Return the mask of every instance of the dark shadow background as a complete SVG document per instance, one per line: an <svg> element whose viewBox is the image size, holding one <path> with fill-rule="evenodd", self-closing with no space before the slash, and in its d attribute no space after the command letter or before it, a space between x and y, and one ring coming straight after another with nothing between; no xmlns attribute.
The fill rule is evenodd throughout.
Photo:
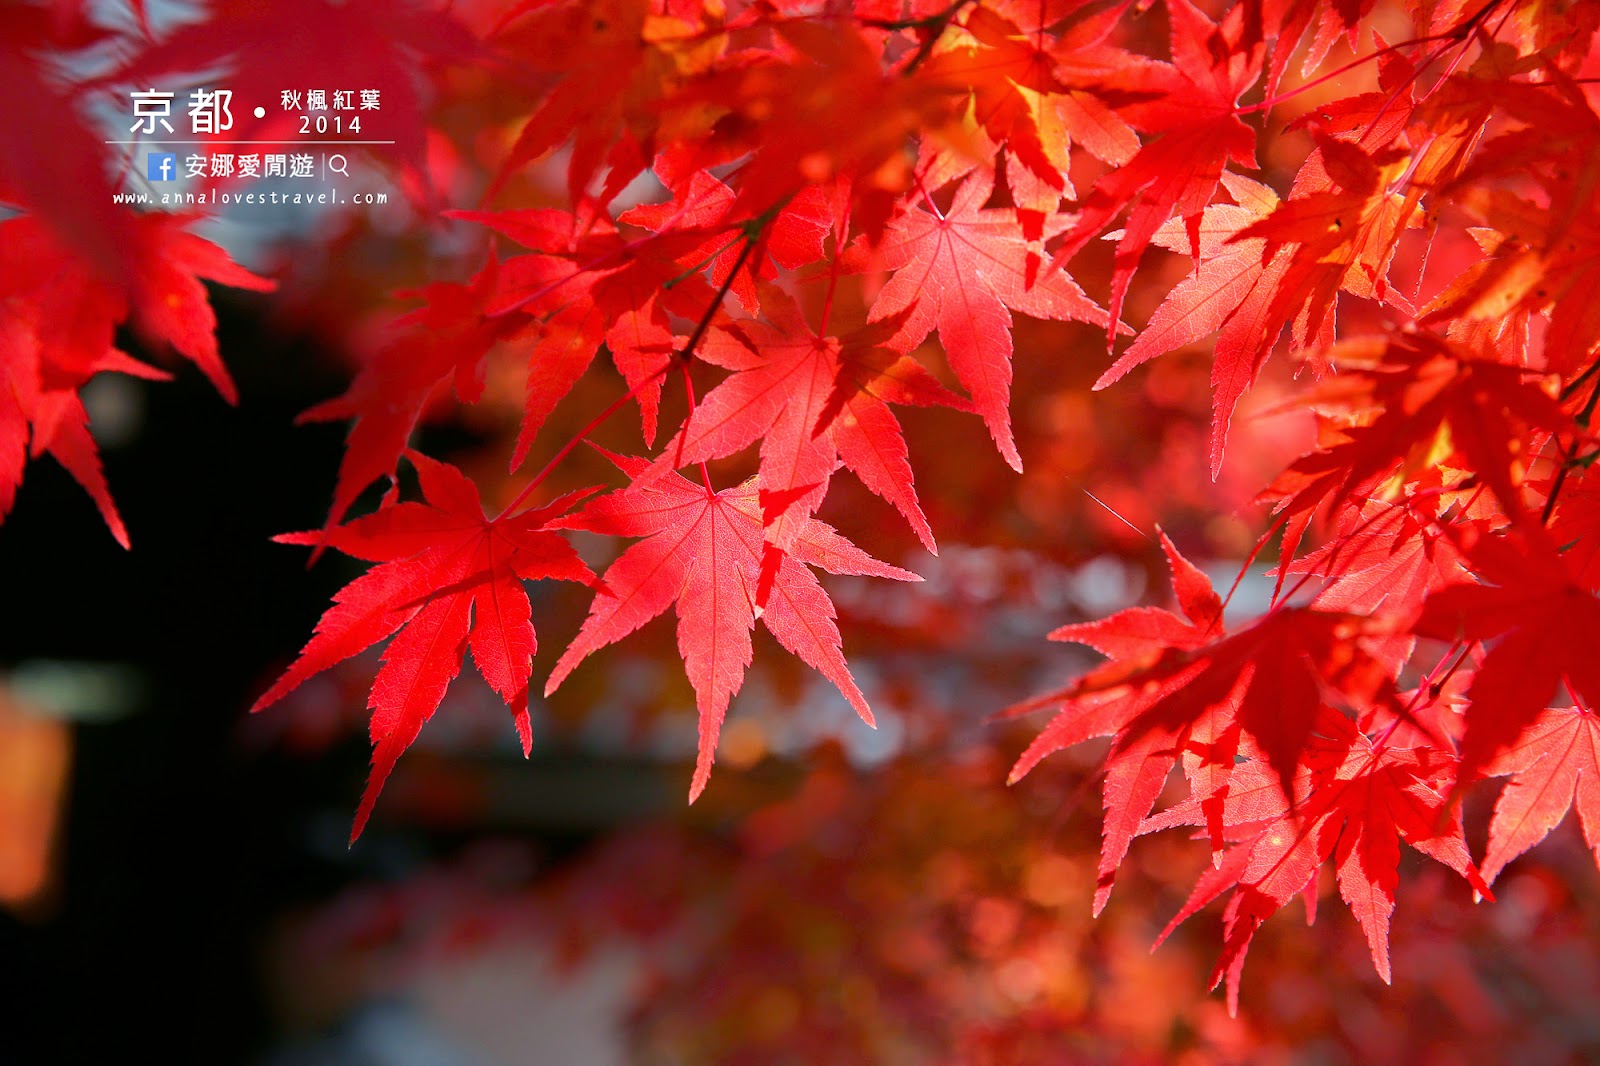
<svg viewBox="0 0 1600 1066"><path fill-rule="evenodd" d="M244 397L238 409L228 407L192 368L178 369L175 383L126 381L142 405L142 425L125 445L104 450L108 481L135 543L131 553L117 547L80 487L48 458L30 464L13 513L0 528L0 669L37 659L124 664L136 680L129 713L113 721L77 723L56 897L26 920L0 910L0 1063L110 1062L148 1051L164 1061L238 1062L267 1041L268 1021L255 953L272 916L302 900L319 898L368 870L377 850L318 849L308 827L331 809L349 811L366 761L355 741L315 762L241 750L239 721L271 667L295 652L342 578L336 565L305 570L305 553L270 543L272 533L321 524L344 427L293 427L294 414L340 389L339 371L306 339L275 337L246 311L216 294L220 340ZM127 336L122 346L148 359Z"/></svg>

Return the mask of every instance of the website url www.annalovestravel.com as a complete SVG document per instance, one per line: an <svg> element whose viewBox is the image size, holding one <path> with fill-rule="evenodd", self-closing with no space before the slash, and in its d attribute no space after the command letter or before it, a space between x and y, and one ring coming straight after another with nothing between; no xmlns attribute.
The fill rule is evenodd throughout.
<svg viewBox="0 0 1600 1066"><path fill-rule="evenodd" d="M347 197L334 190L315 192L293 192L287 193L276 191L235 193L212 190L208 192L165 192L158 195L142 192L114 193L111 201L116 204L158 206L220 205L241 204L338 205L351 204L385 204L389 201L387 192L359 193Z"/></svg>

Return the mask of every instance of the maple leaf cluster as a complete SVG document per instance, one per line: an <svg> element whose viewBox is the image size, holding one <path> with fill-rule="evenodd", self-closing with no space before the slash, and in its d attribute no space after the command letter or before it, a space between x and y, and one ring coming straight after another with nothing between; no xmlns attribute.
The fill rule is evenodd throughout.
<svg viewBox="0 0 1600 1066"><path fill-rule="evenodd" d="M1019 472L1027 459L1011 419L1017 317L1083 323L1108 347L1025 358L1110 361L1096 388L1196 345L1211 353L1210 474L1224 471L1235 411L1276 354L1298 372L1288 405L1315 419L1314 445L1262 488L1262 551L1278 555L1271 606L1255 619L1226 619L1227 598L1161 534L1179 612L1145 605L1055 631L1109 661L1020 709L1058 712L1015 766L1017 780L1058 749L1108 737L1097 912L1136 837L1189 825L1215 858L1175 922L1226 895L1220 980L1235 1001L1245 955L1261 922L1314 887L1328 859L1385 980L1402 840L1488 896L1497 874L1577 807L1600 862L1596 743L1600 490L1591 476L1600 385L1599 6L1574 0L1363 1L863 0L813 5L576 0L431 8L297 0L299 14L391 42L364 60L411 122L399 164L427 213L479 243L470 276L415 288L345 392L304 416L352 423L325 529L281 538L377 563L338 594L303 652L255 706L269 706L312 675L388 639L369 700L374 763L352 836L359 834L386 778L470 657L513 715L526 751L536 638L526 580L588 584L593 605L543 685L547 697L585 660L674 608L679 652L697 700L700 744L689 798L706 788L724 719L751 663L757 622L873 722L817 571L909 581L917 575L871 557L818 516L847 471L935 551L913 466L897 407L942 407L980 419L1002 461ZM124 542L77 393L96 372L151 373L111 345L123 322L190 359L232 400L201 279L266 288L175 217L118 213L86 194L74 215L36 172L0 176L0 198L27 213L0 224L0 513L10 506L27 457L51 453L81 481ZM430 406L483 401L489 367L507 353L526 369L527 389L509 471L543 459L492 518L462 471L407 449ZM490 72L505 121L471 208L440 205L444 130L426 130L413 76L441 65L473 70L440 93L480 94ZM164 41L145 32L98 88L221 61L263 86L284 43L253 55L228 36L244 5L221 1ZM75 4L7 10L0 85L66 101L40 59L104 35ZM638 413L640 455L607 454L623 484L554 494L550 477L599 426L630 407ZM1505 776L1480 869L1461 830L1464 791ZM50 165L111 188L86 128L72 125ZM620 383L584 428L562 440L545 430L596 379ZM633 539L598 577L579 559L565 531ZM1146 316L1137 297L1160 251L1189 266ZM415 470L425 502L401 502L402 458ZM0 146L35 135L28 119L7 115ZM391 487L372 514L348 516L378 481ZM1188 794L1157 809L1177 768Z"/></svg>

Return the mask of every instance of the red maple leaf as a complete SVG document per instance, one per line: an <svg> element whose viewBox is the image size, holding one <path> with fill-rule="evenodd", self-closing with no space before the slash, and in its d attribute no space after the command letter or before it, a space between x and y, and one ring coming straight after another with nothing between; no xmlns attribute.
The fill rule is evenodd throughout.
<svg viewBox="0 0 1600 1066"><path fill-rule="evenodd" d="M1555 543L1566 546L1564 553L1572 570L1583 587L1600 591L1600 479L1567 476L1561 490L1555 497L1557 501L1548 528ZM1544 495L1548 500L1554 484L1547 486Z"/></svg>
<svg viewBox="0 0 1600 1066"><path fill-rule="evenodd" d="M1064 193L1074 194L1063 169L1075 141L1109 164L1124 165L1139 148L1136 133L1094 94L1075 88L1069 75L1090 64L1112 65L1129 57L1099 42L1111 27L1108 19L1090 19L1060 40L1043 28L1059 16L1030 5L1011 13L1025 25L981 5L971 8L962 27L964 35L946 34L924 70L924 76L972 98L972 115L989 142L982 158L994 158L993 146L1004 146L1006 174L1017 207L1053 215ZM961 173L970 170L977 153L960 152L968 161Z"/></svg>
<svg viewBox="0 0 1600 1066"><path fill-rule="evenodd" d="M1467 568L1453 540L1434 529L1435 517L1373 499L1359 509L1347 509L1338 537L1287 566L1287 574L1310 574L1329 578L1313 601L1321 609L1371 615L1386 605L1400 614L1413 609L1427 593L1461 581Z"/></svg>
<svg viewBox="0 0 1600 1066"><path fill-rule="evenodd" d="M53 379L52 367L41 359L37 332L19 317L0 315L0 520L8 514L22 482L27 461L48 453L60 463L91 497L117 543L130 548L129 536L109 491L94 440L88 431L88 416L77 390L80 381L69 384ZM152 379L163 379L168 376L112 350L84 369L84 378L101 371L116 370Z"/></svg>
<svg viewBox="0 0 1600 1066"><path fill-rule="evenodd" d="M1100 621L1060 627L1050 638L1085 643L1113 660L1062 690L1012 709L1016 713L1058 703L1060 712L1017 760L1008 779L1013 784L1051 753L1098 736L1114 736L1103 792L1105 819L1095 914L1105 907L1116 872L1142 820L1149 812L1190 737L1186 729L1131 732L1129 727L1145 710L1182 685L1188 653L1201 650L1221 631L1223 605L1207 578L1162 534L1161 540L1173 577L1174 591L1184 616L1156 607L1132 607ZM1212 768L1232 762L1231 753L1208 750L1218 743L1237 745L1238 729L1212 730L1214 716L1207 714L1195 734L1197 758L1185 758L1185 770L1195 775L1196 788L1225 793L1226 779L1213 780Z"/></svg>
<svg viewBox="0 0 1600 1066"><path fill-rule="evenodd" d="M826 524L809 517L799 524L775 571L764 609L756 607L764 555L762 514L755 480L716 493L671 472L649 486L632 485L590 503L579 513L552 522L550 526L645 539L627 549L605 573L607 591L597 595L582 628L556 664L544 691L549 696L588 655L625 637L676 604L678 617L678 646L698 699L699 751L688 798L695 800L708 782L722 720L752 658L751 632L758 617L780 644L832 681L869 725L874 719L843 658L833 605L809 566L835 573L920 581L919 576L873 559ZM633 480L650 466L647 460L604 453Z"/></svg>
<svg viewBox="0 0 1600 1066"><path fill-rule="evenodd" d="M1544 344L1549 368L1565 373L1582 369L1600 339L1600 212L1594 192L1595 173L1590 148L1600 134L1600 119L1581 85L1552 69L1550 84L1536 84L1474 78L1451 80L1452 96L1512 118L1523 126L1493 139L1473 159L1473 171L1533 180L1541 187L1542 196L1529 200L1509 187L1468 188L1461 198L1462 205L1494 229L1485 233L1488 254L1468 266L1428 308L1424 323L1459 317L1496 321L1515 313L1546 311L1550 321ZM1464 135L1475 138L1482 126L1471 126ZM1430 114L1427 119L1435 123L1444 115Z"/></svg>
<svg viewBox="0 0 1600 1066"><path fill-rule="evenodd" d="M1413 309L1401 293L1388 285L1387 276L1402 231L1418 221L1415 202L1388 190L1404 174L1408 158L1396 148L1369 153L1355 143L1319 134L1318 146L1297 175L1290 198L1277 204L1269 214L1240 230L1231 239L1237 242L1262 240L1264 263L1287 251L1287 261L1278 268L1269 304L1260 310L1262 334L1269 345L1288 324L1295 347L1326 346L1334 342L1340 292L1394 305L1408 315Z"/></svg>
<svg viewBox="0 0 1600 1066"><path fill-rule="evenodd" d="M1213 407L1210 459L1212 477L1219 473L1232 416L1241 396L1255 379L1282 329L1269 326L1266 313L1289 262L1286 249L1264 257L1265 243L1262 239L1232 240L1235 235L1274 210L1280 201L1268 186L1225 172L1220 179L1238 204L1212 204L1205 209L1199 229L1199 261L1196 270L1172 289L1130 346L1094 384L1096 390L1108 387L1136 366L1217 332L1212 373ZM1187 226L1182 220L1169 220L1152 237L1152 243L1174 252L1189 252Z"/></svg>
<svg viewBox="0 0 1600 1066"><path fill-rule="evenodd" d="M886 69L883 33L867 32L854 20L831 13L817 18L770 19L771 49L743 49L688 86L670 102L676 120L689 125L708 114L720 116L694 152L696 165L708 168L745 156L737 170L738 205L746 214L761 215L808 185L824 185L837 180L849 196L851 219L875 243L902 192L913 186L915 153L908 149L911 137L933 138L960 121L956 97L921 68Z"/></svg>
<svg viewBox="0 0 1600 1066"><path fill-rule="evenodd" d="M1586 844L1600 867L1600 718L1579 706L1546 709L1510 746L1501 751L1484 770L1487 775L1511 776L1495 805L1483 867L1484 878L1491 885L1506 865L1544 839L1576 803Z"/></svg>
<svg viewBox="0 0 1600 1066"><path fill-rule="evenodd" d="M25 455L53 454L90 493L117 541L127 548L129 540L106 485L78 390L98 372L117 371L154 380L168 375L133 360L112 345L116 328L126 320L159 352L169 345L203 371L229 403L237 402L237 391L219 355L215 333L216 322L202 278L264 292L275 285L235 264L221 248L187 231L191 217L155 213L129 217L121 255L137 269L129 282L106 276L31 215L0 222L0 408L0 518L7 512L22 478Z"/></svg>
<svg viewBox="0 0 1600 1066"><path fill-rule="evenodd" d="M847 255L846 266L859 270L881 268L896 271L875 298L870 317L875 321L909 311L904 324L889 344L900 351L911 351L936 328L957 379L970 393L1004 459L1020 472L1022 465L1011 430L1009 404L1012 369L1011 310L1041 318L1107 324L1107 316L1063 272L1040 276L1040 245L1026 239L1015 209L983 209L992 189L992 174L971 176L959 186L949 210L941 212L930 202L909 208L892 221L881 247L854 246Z"/></svg>
<svg viewBox="0 0 1600 1066"><path fill-rule="evenodd" d="M237 403L237 392L219 356L215 333L216 321L202 279L257 291L271 291L276 284L235 264L222 248L188 231L196 217L153 213L133 217L125 254L136 267L135 278L126 285L100 274L91 264L60 243L37 219L26 217L0 222L0 293L25 297L22 306L34 308L42 355L65 376L80 375L112 352L112 332L127 318L147 341L170 346L199 367L229 403Z"/></svg>
<svg viewBox="0 0 1600 1066"><path fill-rule="evenodd" d="M499 24L498 43L516 57L517 65L532 73L544 89L537 107L527 120L490 190L497 190L515 171L565 142L571 144L567 186L573 202L582 200L598 171L608 170L598 203L609 203L649 162L655 152L659 127L664 124L680 138L703 132L699 115L672 116L673 100L688 79L725 52L722 23L726 12L719 6L680 2L652 3L641 0L585 0L581 2L517 3Z"/></svg>
<svg viewBox="0 0 1600 1066"><path fill-rule="evenodd" d="M1077 197L1067 169L1075 145L1114 167L1126 164L1140 149L1139 137L1098 92L1106 78L1119 78L1143 59L1106 43L1126 5L1087 11L1075 2L1056 6L1027 3L972 7L960 29L954 26L938 38L923 76L945 84L962 98L971 95L973 122L962 128L960 137L924 137L917 171L924 185L935 189L985 166L1004 179L1028 237L1038 235L1045 220L1059 211L1063 197Z"/></svg>
<svg viewBox="0 0 1600 1066"><path fill-rule="evenodd" d="M679 253L675 262L683 273L699 274L709 262L709 283L720 286L733 275L729 290L749 314L759 312L758 281L777 279L779 268L795 270L825 259L825 240L834 224L833 213L835 187L810 185L797 193L763 224L736 213L737 195L733 189L705 171L693 170L687 176L674 173L669 156L658 157L654 169L662 181L672 181L672 200L635 206L617 216L620 223L640 227L657 236L675 232L694 232L708 235L703 242ZM756 243L748 254L743 247L746 239ZM733 273L740 262L749 262L749 268Z"/></svg>
<svg viewBox="0 0 1600 1066"><path fill-rule="evenodd" d="M388 774L440 704L451 681L458 675L469 644L478 670L511 709L525 754L532 750L527 690L536 640L524 581L550 578L595 584L597 580L564 539L550 532L550 520L588 492L569 495L543 507L490 519L485 515L476 485L454 467L408 451L427 503L398 503L330 530L279 535L278 542L314 546L330 545L352 556L380 564L339 591L300 655L251 709L256 712L276 702L308 678L392 636L369 697L373 767L352 828L351 842L360 836Z"/></svg>

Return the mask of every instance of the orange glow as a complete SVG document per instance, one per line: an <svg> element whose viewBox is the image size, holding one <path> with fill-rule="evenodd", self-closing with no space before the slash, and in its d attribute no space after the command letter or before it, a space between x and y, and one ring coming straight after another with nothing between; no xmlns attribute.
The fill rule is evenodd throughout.
<svg viewBox="0 0 1600 1066"><path fill-rule="evenodd" d="M0 688L0 904L19 911L37 903L52 890L55 875L54 844L60 821L71 752L71 735L64 723L34 716Z"/></svg>

